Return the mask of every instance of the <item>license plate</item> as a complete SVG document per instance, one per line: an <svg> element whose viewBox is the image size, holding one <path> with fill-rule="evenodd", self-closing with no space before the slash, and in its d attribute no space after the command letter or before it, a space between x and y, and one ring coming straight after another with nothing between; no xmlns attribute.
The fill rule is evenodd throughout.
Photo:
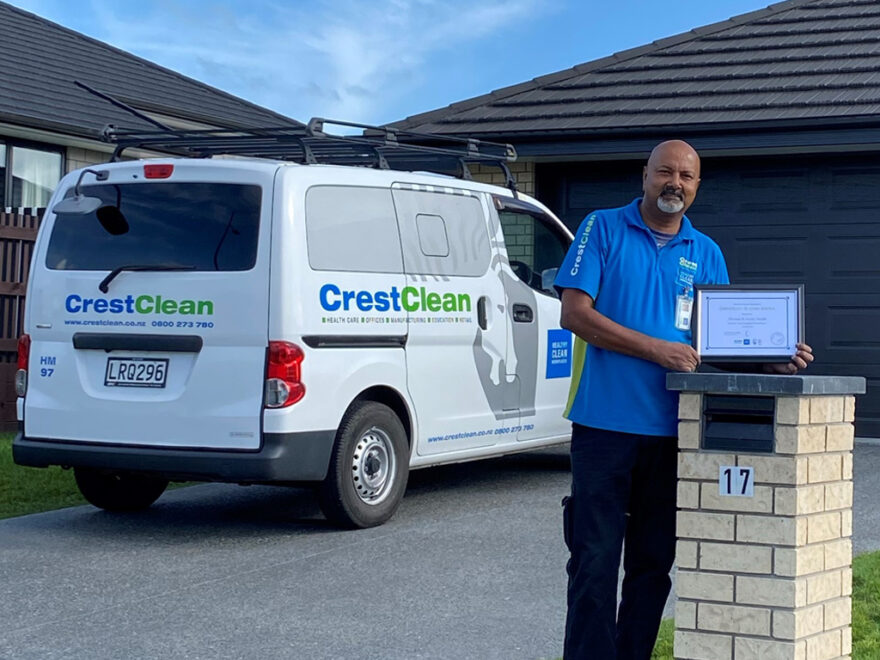
<svg viewBox="0 0 880 660"><path fill-rule="evenodd" d="M105 376L105 386L112 387L138 387L165 388L169 360L165 358L161 359L151 358L122 358L110 357L107 361L107 366Z"/></svg>

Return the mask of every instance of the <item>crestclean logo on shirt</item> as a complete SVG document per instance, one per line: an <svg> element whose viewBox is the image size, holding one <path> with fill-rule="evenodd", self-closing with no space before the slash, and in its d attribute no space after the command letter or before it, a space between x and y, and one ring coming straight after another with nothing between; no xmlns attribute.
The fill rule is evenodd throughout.
<svg viewBox="0 0 880 660"><path fill-rule="evenodd" d="M214 303L210 300L173 299L165 298L159 295L129 295L124 298L89 298L74 294L69 294L65 301L65 308L67 312L73 314L87 313L108 314L179 315L213 315Z"/></svg>
<svg viewBox="0 0 880 660"><path fill-rule="evenodd" d="M588 242L590 234L596 218L595 214L589 218L580 239L574 263L571 269L570 274L574 277L579 271L580 264L583 258L583 253Z"/></svg>
<svg viewBox="0 0 880 660"><path fill-rule="evenodd" d="M471 299L469 294L459 293L440 293L428 291L425 287L408 286L400 289L393 285L389 290L370 291L366 290L347 290L328 282L322 286L319 293L320 304L323 309L330 312L352 310L386 312L390 311L425 312L471 312Z"/></svg>

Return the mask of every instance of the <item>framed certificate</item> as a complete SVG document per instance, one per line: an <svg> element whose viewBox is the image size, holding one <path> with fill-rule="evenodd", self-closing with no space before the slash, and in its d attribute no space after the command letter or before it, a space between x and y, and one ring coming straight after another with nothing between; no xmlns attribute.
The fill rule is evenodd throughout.
<svg viewBox="0 0 880 660"><path fill-rule="evenodd" d="M796 344L804 340L804 285L695 285L692 329L693 345L703 362L788 362L797 351Z"/></svg>

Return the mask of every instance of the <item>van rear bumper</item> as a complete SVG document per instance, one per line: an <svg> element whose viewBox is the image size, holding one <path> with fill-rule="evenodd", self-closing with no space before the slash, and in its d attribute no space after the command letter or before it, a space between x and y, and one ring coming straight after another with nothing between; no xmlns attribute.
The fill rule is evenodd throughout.
<svg viewBox="0 0 880 660"><path fill-rule="evenodd" d="M336 434L335 430L293 433L264 433L261 450L255 451L222 451L164 448L133 447L26 437L19 431L13 442L13 459L16 464L35 467L58 465L68 467L85 467L160 475L173 480L187 480L249 483L322 481L326 476Z"/></svg>

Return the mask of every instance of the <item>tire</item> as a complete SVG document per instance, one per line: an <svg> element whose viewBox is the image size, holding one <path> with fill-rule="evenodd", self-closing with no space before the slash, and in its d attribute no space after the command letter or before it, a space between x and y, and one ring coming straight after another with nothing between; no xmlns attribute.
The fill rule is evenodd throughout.
<svg viewBox="0 0 880 660"><path fill-rule="evenodd" d="M137 474L105 472L93 469L76 467L74 471L75 480L81 493L90 504L105 510L115 512L127 512L144 510L156 501L165 490L168 484L167 480Z"/></svg>
<svg viewBox="0 0 880 660"><path fill-rule="evenodd" d="M409 446L404 428L399 418L388 406L374 402L360 402L352 406L346 414L338 430L327 476L319 488L318 497L321 508L328 520L344 528L366 528L383 524L395 513L405 492L409 469Z"/></svg>

